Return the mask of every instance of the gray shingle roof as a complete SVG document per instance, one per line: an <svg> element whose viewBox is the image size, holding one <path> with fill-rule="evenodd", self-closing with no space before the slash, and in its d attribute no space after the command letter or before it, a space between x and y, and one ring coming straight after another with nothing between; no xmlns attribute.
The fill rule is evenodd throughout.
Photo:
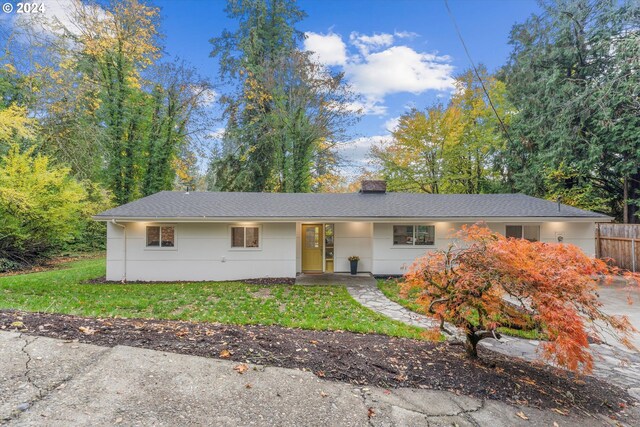
<svg viewBox="0 0 640 427"><path fill-rule="evenodd" d="M315 218L495 218L536 217L610 219L604 215L563 205L559 211L557 203L520 194L487 194L479 195L457 194L435 194L397 193L375 194L350 193L346 194L290 193L192 192L188 193L164 191L106 211L94 216L98 220L123 219L226 219Z"/></svg>

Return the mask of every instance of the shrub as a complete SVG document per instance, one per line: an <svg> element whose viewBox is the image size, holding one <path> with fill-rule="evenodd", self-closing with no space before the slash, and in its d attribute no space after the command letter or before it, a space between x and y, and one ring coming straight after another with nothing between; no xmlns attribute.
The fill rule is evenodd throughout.
<svg viewBox="0 0 640 427"><path fill-rule="evenodd" d="M90 203L85 187L70 176L69 169L52 165L47 157L42 155L34 155L34 147L21 151L17 144L12 144L7 154L0 158L0 261L0 269L14 269L17 264L23 266L34 264L80 235L87 220L87 212Z"/></svg>

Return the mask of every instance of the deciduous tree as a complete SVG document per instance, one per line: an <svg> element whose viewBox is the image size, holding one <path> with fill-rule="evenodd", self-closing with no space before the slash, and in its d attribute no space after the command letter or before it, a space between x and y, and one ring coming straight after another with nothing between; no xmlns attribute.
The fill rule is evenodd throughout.
<svg viewBox="0 0 640 427"><path fill-rule="evenodd" d="M495 330L506 322L513 324L528 322L530 314L550 339L542 344L543 356L566 368L588 372L593 368L593 356L589 350L589 337L604 339L603 328L608 328L625 346L634 349L628 335L635 330L626 317L606 314L597 296L597 283L601 277L620 273L603 261L586 255L575 245L533 242L523 239L508 239L484 226L478 224L465 227L454 237L458 240L447 249L431 252L415 261L405 276L404 291L415 289L420 291L418 301L428 313L462 328L466 336L466 347L470 357L477 357L477 344L482 339L496 336ZM628 274L630 282L637 288L640 276ZM513 301L519 309L514 311Z"/></svg>
<svg viewBox="0 0 640 427"><path fill-rule="evenodd" d="M221 66L221 77L232 83L233 90L221 98L225 110L226 126L222 145L214 154L209 172L211 189L227 191L252 191L307 192L314 188L314 166L331 163L335 155L331 152L338 136L342 135L347 126L356 115L348 106L354 98L346 85L342 74L332 74L323 67L312 62L310 53L301 52L297 47L304 35L294 27L305 15L292 0L230 0L226 10L230 18L239 20L239 29L234 32L224 31L221 36L211 40L214 47L211 55L219 58ZM318 157L327 156L326 162Z"/></svg>
<svg viewBox="0 0 640 427"><path fill-rule="evenodd" d="M388 182L390 190L433 193L464 193L475 194L501 191L506 181L502 159L506 139L482 86L472 71L468 70L455 78L456 89L448 105L434 105L423 111L413 110L400 117L398 127L391 133L392 139L373 145L371 152L372 162ZM505 123L509 121L510 113L503 83L487 73L484 67L480 66L479 73L495 107Z"/></svg>
<svg viewBox="0 0 640 427"><path fill-rule="evenodd" d="M82 233L87 194L82 185L69 176L69 169L53 166L46 156L34 155L34 148L23 150L14 142L6 156L0 157L0 271L30 264L50 254L51 250L59 248Z"/></svg>

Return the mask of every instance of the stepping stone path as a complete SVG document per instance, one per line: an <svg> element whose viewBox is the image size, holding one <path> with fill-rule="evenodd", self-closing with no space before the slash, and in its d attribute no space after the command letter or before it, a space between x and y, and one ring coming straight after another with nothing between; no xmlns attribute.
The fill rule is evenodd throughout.
<svg viewBox="0 0 640 427"><path fill-rule="evenodd" d="M393 319L409 325L428 329L432 329L439 326L439 322L431 317L414 312L387 298L378 287L375 279L372 277L370 282L365 284L349 285L347 287L348 291L352 297L362 305L370 309ZM445 335L448 340L462 340L464 337L457 328L449 324L445 324L446 329L456 335Z"/></svg>
<svg viewBox="0 0 640 427"><path fill-rule="evenodd" d="M640 354L618 346L605 344L590 344L595 356L593 375L628 391L631 395L640 400ZM347 285L348 291L353 298L365 307L398 321L414 326L429 329L438 326L438 322L432 318L409 310L387 298L377 286L376 281L372 276L369 280ZM480 345L497 352L510 356L519 357L533 361L540 361L538 350L540 341L508 336L503 335L501 340L489 339L483 340ZM451 325L446 325L448 330L459 332L454 336L447 336L447 340L463 340L464 336L459 330Z"/></svg>

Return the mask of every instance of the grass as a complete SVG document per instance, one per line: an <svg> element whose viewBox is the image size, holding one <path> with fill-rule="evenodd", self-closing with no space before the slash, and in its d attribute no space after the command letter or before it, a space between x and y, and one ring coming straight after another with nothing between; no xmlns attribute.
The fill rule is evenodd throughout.
<svg viewBox="0 0 640 427"><path fill-rule="evenodd" d="M336 286L308 287L304 286L276 285L267 287L237 282L158 283L148 284L86 284L87 280L105 276L105 258L72 261L50 271L0 277L0 309L15 309L27 311L57 313L96 317L112 317L164 319L235 324L259 324L322 330L344 330L363 333L377 333L400 337L421 338L422 330L390 319L362 306L352 299L345 288Z"/></svg>
<svg viewBox="0 0 640 427"><path fill-rule="evenodd" d="M403 306L408 309L418 313L425 314L425 309L415 302L417 295L417 290L411 292L405 296L401 295L399 284L397 280L378 280L378 286L385 296L391 300ZM527 339L543 340L547 338L542 332L536 329L516 329L504 327L501 327L496 330L505 335L520 337ZM475 323L472 319L471 323Z"/></svg>

